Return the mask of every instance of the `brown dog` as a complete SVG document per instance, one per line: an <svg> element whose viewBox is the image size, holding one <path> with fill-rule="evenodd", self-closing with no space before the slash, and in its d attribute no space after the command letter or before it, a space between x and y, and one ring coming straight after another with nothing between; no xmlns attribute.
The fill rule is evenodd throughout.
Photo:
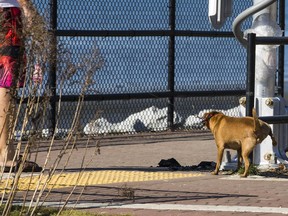
<svg viewBox="0 0 288 216"><path fill-rule="evenodd" d="M255 146L260 143L269 135L271 136L273 146L278 145L272 133L271 127L265 122L259 120L256 114L256 110L253 108L253 117L232 117L226 116L220 112L214 111L204 114L203 121L208 129L210 129L214 136L216 143L218 153L217 162L215 170L212 174L217 175L221 164L223 155L224 149L230 149L237 150L238 156L238 170L241 165L241 157L244 161L245 165L245 169L244 173L241 177L247 177L250 164L249 157Z"/></svg>

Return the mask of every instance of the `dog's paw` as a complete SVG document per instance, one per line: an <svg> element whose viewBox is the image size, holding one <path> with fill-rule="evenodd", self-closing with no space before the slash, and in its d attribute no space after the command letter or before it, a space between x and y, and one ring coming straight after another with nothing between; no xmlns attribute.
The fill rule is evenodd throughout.
<svg viewBox="0 0 288 216"><path fill-rule="evenodd" d="M216 171L211 172L212 175L218 175L218 172Z"/></svg>
<svg viewBox="0 0 288 216"><path fill-rule="evenodd" d="M239 176L242 178L247 178L248 175L247 174L243 174Z"/></svg>

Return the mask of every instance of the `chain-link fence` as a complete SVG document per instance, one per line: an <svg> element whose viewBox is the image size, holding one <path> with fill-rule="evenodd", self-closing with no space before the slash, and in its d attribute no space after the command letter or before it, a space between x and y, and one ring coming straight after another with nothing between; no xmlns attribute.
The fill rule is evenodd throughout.
<svg viewBox="0 0 288 216"><path fill-rule="evenodd" d="M57 121L57 128L66 130L70 128L77 106L78 95L85 94L84 103L81 114L79 129L87 133L110 133L152 131L180 128L189 128L200 129L198 116L204 109L215 109L228 110L229 115L237 115L238 99L245 94L246 70L246 51L234 37L231 31L232 22L238 14L253 4L249 1L234 1L232 17L228 18L222 29L216 30L212 28L208 18L208 1L196 0L163 0L159 1L149 0L144 1L136 0L132 1L100 0L73 1L67 0L33 0L36 6L41 14L46 17L51 29L56 31L58 60L55 66L56 71L47 71L50 88L56 88L55 99L50 108L51 113L47 117L47 127L53 127ZM87 76L87 72L92 70L92 74L88 88L83 92L82 84ZM69 77L62 78L61 71L62 67L69 68L75 72ZM57 100L60 96L62 101L59 115L55 116L59 108ZM252 20L248 19L243 25L245 29L249 28Z"/></svg>

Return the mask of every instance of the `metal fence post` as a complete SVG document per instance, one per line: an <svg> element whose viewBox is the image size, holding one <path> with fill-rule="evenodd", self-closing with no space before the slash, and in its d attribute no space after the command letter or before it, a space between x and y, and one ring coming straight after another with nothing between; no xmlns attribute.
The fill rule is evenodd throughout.
<svg viewBox="0 0 288 216"><path fill-rule="evenodd" d="M252 33L250 33L249 35L248 33L248 38L247 57L247 70L246 89L246 116L252 116L252 110L254 106L255 84L255 64L256 56L255 58L256 52L255 54L256 49L256 45L255 41L256 37L256 34Z"/></svg>
<svg viewBox="0 0 288 216"><path fill-rule="evenodd" d="M56 36L57 24L57 0L50 0L50 12L51 38L51 53L53 53L53 55L51 55L50 62L50 69L48 77L48 79L51 97L50 99L51 113L51 120L50 118L51 124L51 128L50 128L53 135L56 125L56 82L57 56L57 40Z"/></svg>
<svg viewBox="0 0 288 216"><path fill-rule="evenodd" d="M251 32L248 36L247 56L247 64L246 93L246 116L252 116L252 110L254 106L255 88L255 71L256 51L256 44L255 40L256 38L256 34L252 33ZM250 161L253 161L253 151L249 156Z"/></svg>
<svg viewBox="0 0 288 216"><path fill-rule="evenodd" d="M175 21L176 15L175 17L176 4L175 0L170 0L169 5L169 25L170 29L169 44L169 50L168 71L168 90L169 92L174 93L175 89ZM174 95L172 94L172 96L168 98L168 118L167 122L168 126L168 129L173 131L174 127Z"/></svg>
<svg viewBox="0 0 288 216"><path fill-rule="evenodd" d="M278 52L278 84L277 82L278 90L278 94L284 97L284 71L285 53L284 55L285 49L285 47L282 43L279 47ZM279 25L282 30L286 29L285 28L285 0L280 0L278 10L279 8Z"/></svg>

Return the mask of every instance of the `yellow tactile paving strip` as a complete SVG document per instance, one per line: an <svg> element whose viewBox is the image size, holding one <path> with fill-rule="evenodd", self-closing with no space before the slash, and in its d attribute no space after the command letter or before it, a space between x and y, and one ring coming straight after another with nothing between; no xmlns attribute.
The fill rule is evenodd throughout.
<svg viewBox="0 0 288 216"><path fill-rule="evenodd" d="M192 177L196 177L201 176L204 174L196 173L170 172L158 172L130 171L124 171L111 170L107 171L80 172L70 173L54 174L48 183L46 187L47 189L54 188L60 188L71 187L76 185L81 186L120 183L136 182L145 181L153 181L174 179ZM18 190L35 190L40 184L40 188L44 185L48 178L49 177L44 175L41 179L40 176L27 177L23 177L19 179ZM0 191L4 190L7 184L7 180L4 179L0 183ZM11 185L12 180L8 180L10 181L8 185Z"/></svg>

